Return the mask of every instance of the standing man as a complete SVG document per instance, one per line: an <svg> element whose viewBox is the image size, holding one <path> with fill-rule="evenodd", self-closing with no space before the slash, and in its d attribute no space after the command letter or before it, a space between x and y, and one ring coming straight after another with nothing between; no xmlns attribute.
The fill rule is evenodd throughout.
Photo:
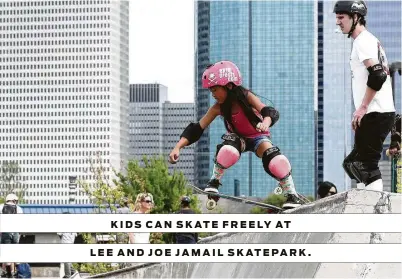
<svg viewBox="0 0 402 279"><path fill-rule="evenodd" d="M353 115L352 127L355 132L355 142L352 152L343 160L343 167L350 178L365 185L366 189L383 191L383 183L378 164L383 150L383 142L389 133L394 122L395 112L390 76L386 54L379 40L365 28L367 8L366 2L359 0L354 1L337 1L333 11L336 15L336 23L340 28L343 34L348 34L348 38L352 37L353 45L350 60L350 64L352 75L352 87L354 104L356 110Z"/></svg>
<svg viewBox="0 0 402 279"><path fill-rule="evenodd" d="M196 244L198 241L198 233L193 233L181 232L175 234L176 242L176 244ZM195 214L195 212L190 208L190 204L191 200L188 196L183 196L181 199L181 210L176 213L181 214Z"/></svg>

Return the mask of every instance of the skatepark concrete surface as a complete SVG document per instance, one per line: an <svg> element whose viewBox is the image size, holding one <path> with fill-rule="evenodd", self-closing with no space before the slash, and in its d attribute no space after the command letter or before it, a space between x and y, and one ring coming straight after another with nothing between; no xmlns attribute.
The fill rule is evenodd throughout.
<svg viewBox="0 0 402 279"><path fill-rule="evenodd" d="M402 263L274 263L237 263L156 263L134 264L130 267L112 272L91 276L91 278L402 278ZM222 233L208 238L202 239L201 243L268 243L283 244L292 243L299 244L312 243L401 243L401 233L232 233L226 234ZM300 213L339 213L343 214L358 213L374 213L383 214L392 213L401 214L401 207L402 195L390 193L352 189L352 190L332 196L292 210L288 210L285 214ZM381 224L378 224L380 230Z"/></svg>

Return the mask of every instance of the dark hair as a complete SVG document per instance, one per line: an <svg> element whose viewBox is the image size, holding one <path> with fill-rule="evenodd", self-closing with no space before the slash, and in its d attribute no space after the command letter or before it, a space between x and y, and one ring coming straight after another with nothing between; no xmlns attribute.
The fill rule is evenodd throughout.
<svg viewBox="0 0 402 279"><path fill-rule="evenodd" d="M357 13L351 13L345 12L349 17L353 19L355 14L356 16L357 14L358 19L357 23L358 23L363 26L366 26L366 21L365 17Z"/></svg>
<svg viewBox="0 0 402 279"><path fill-rule="evenodd" d="M190 203L186 201L182 201L181 204L182 207L189 207L190 205Z"/></svg>
<svg viewBox="0 0 402 279"><path fill-rule="evenodd" d="M258 124L261 120L255 113L247 100L247 95L250 91L241 86L232 85L235 86L231 89L225 87L227 91L227 96L225 102L220 106L222 114L224 119L224 123L226 130L231 131L237 133L235 128L232 122L232 108L233 102L237 101L244 112L247 118L254 127ZM229 127L230 124L231 130Z"/></svg>
<svg viewBox="0 0 402 279"><path fill-rule="evenodd" d="M365 16L362 16L360 17L358 22L363 26L366 26L366 21L364 17Z"/></svg>
<svg viewBox="0 0 402 279"><path fill-rule="evenodd" d="M319 186L317 192L318 194L321 198L326 197L332 187L334 187L337 194L337 189L335 185L332 183L328 181L323 181L325 182L319 182L318 185Z"/></svg>
<svg viewBox="0 0 402 279"><path fill-rule="evenodd" d="M360 15L356 13L352 14L349 14L353 19L355 14L356 14L358 18L357 24L358 23L363 26L367 25L366 24L366 22L365 17Z"/></svg>

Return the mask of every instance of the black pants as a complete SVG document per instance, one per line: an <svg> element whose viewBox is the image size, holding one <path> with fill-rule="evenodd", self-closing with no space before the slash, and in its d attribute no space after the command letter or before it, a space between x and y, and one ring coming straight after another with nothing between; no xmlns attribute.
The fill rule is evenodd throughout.
<svg viewBox="0 0 402 279"><path fill-rule="evenodd" d="M356 158L353 160L361 162L365 170L369 172L379 170L379 163L382 154L384 141L390 132L394 122L395 116L395 112L387 113L372 112L365 115L361 120L360 126L355 130L355 143L351 155ZM376 180L381 178L381 174L370 178L366 185L367 185Z"/></svg>

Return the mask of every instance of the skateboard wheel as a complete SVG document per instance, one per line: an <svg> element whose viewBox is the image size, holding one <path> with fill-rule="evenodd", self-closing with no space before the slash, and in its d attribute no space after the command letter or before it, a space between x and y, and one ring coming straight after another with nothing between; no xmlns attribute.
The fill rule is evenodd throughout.
<svg viewBox="0 0 402 279"><path fill-rule="evenodd" d="M206 203L206 208L209 210L211 210L215 208L217 204L217 202L215 200L211 199L209 199Z"/></svg>
<svg viewBox="0 0 402 279"><path fill-rule="evenodd" d="M274 189L274 193L277 195L281 195L282 193L283 192L281 187L279 186Z"/></svg>

